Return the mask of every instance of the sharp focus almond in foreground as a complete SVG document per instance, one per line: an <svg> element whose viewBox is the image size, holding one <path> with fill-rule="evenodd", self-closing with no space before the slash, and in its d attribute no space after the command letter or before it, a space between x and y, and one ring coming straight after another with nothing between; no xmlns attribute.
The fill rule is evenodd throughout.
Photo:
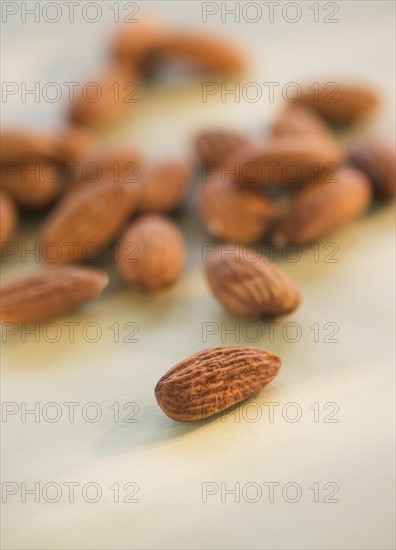
<svg viewBox="0 0 396 550"><path fill-rule="evenodd" d="M220 412L246 399L255 394L263 388L277 376L281 367L281 362L280 358L260 348L259 347L221 347L204 350L181 362L171 369L160 379L155 388L155 394L158 404L167 416L178 421L194 421L201 420Z"/></svg>
<svg viewBox="0 0 396 550"><path fill-rule="evenodd" d="M206 273L210 288L215 296L225 308L235 314L252 319L271 318L292 312L298 307L301 301L301 295L293 281L278 267L265 258L254 258L250 261L247 254L237 256L235 252L230 254L226 247L221 247L217 252L207 258Z"/></svg>
<svg viewBox="0 0 396 550"><path fill-rule="evenodd" d="M43 258L47 261L57 263L77 263L99 257L103 251L116 237L129 216L136 210L136 194L130 187L110 182L104 182L95 185L91 185L71 193L52 211L49 217L44 223L41 241L41 250Z"/></svg>
<svg viewBox="0 0 396 550"><path fill-rule="evenodd" d="M32 323L47 320L61 315L72 310L84 302L98 298L108 283L108 277L106 273L96 269L69 266L65 267L54 267L35 274L25 276L3 285L0 291L0 321L4 323Z"/></svg>
<svg viewBox="0 0 396 550"><path fill-rule="evenodd" d="M363 214L370 205L372 194L370 183L366 175L360 170L344 166L332 179L323 178L320 182L311 184L298 193L292 201L290 206L286 211L274 231L272 240L276 243L281 245L291 242L301 245L314 241L339 228Z"/></svg>
<svg viewBox="0 0 396 550"><path fill-rule="evenodd" d="M163 216L156 214L146 214L138 218L125 233L120 242L118 250L119 256L117 265L120 272L125 281L139 286L149 291L154 291L173 283L179 278L185 262L185 247L182 234L175 224Z"/></svg>

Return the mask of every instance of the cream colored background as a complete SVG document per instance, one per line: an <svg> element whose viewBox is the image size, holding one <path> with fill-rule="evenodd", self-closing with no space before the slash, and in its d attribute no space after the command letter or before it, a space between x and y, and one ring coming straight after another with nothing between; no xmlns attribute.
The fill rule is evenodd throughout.
<svg viewBox="0 0 396 550"><path fill-rule="evenodd" d="M29 336L24 344L19 334L8 339L2 350L2 397L4 402L32 403L96 402L102 408L103 418L96 423L82 422L80 406L74 424L63 418L57 423L22 421L20 413L2 422L3 483L97 482L104 492L99 503L86 503L78 492L75 503L69 503L65 492L58 504L22 502L19 493L3 504L2 547L9 549L169 549L173 548L244 549L393 549L394 329L394 208L389 206L370 213L328 239L339 245L338 263L315 263L309 249L297 263L280 262L301 287L305 302L296 313L280 321L272 344L266 332L258 344L282 356L284 369L276 381L252 400L264 414L259 422L235 421L234 417L216 418L202 425L178 425L164 416L154 401L153 386L166 369L203 347L236 344L232 334L223 343L219 335L202 342L202 322L225 322L229 328L242 321L224 312L208 293L201 269L201 242L208 239L190 208L181 221L188 243L188 266L178 286L152 297L124 287L113 270L111 284L100 301L58 321L63 333L57 345ZM310 82L347 78L372 82L383 93L385 104L375 121L361 130L394 138L394 4L390 2L339 2L338 24L313 24L310 2L299 2L304 14L300 22L290 25L277 16L274 23L222 23L215 17L206 25L201 24L201 2L140 2L140 15L156 12L175 25L219 30L244 45L252 59L248 81ZM280 106L280 95L274 105L265 100L257 104L211 101L203 105L199 86L176 89L159 85L148 92L138 108L108 140L137 147L153 158L190 154L190 137L201 127L219 124L258 133ZM61 82L90 78L101 65L113 29L109 4L103 1L103 18L96 24L84 23L79 15L74 23L18 23L15 17L2 26L2 77L4 81ZM266 495L257 503L221 501L219 495L202 504L201 483L271 482L300 484L303 494L300 503L285 503L279 492L271 505ZM3 124L48 128L60 126L62 106L45 102L21 104L16 97L2 104ZM274 423L268 423L264 402L298 403L304 413L299 423L287 423L278 411ZM311 484L335 482L340 486L337 504L313 503ZM139 324L138 343L114 343L109 326L133 321ZM114 402L139 404L138 423L115 423L109 408ZM110 485L137 482L140 487L137 504L114 503ZM309 326L335 321L339 327L337 343L315 343ZM309 407L315 404L338 403L337 423L314 423ZM3 279L38 268L34 261L23 265L12 259L2 267ZM99 324L104 334L97 343L85 342L80 328L91 321ZM288 343L281 335L281 327L290 322L298 323L303 333L299 343ZM31 244L37 239L35 220L18 232L18 238ZM78 321L76 342L68 343L65 322Z"/></svg>

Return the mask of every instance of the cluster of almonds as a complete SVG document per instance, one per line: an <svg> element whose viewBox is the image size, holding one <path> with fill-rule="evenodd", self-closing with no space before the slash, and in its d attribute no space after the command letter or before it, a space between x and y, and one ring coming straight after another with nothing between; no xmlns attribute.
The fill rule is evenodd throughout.
<svg viewBox="0 0 396 550"><path fill-rule="evenodd" d="M0 209L1 213L1 248L6 248L20 216L17 212L38 211L46 214L41 230L41 254L44 261L61 265L6 283L1 289L0 322L24 323L43 321L62 314L84 302L98 297L109 281L102 270L73 265L94 260L100 252L117 242L116 263L121 276L127 282L152 292L175 282L181 274L185 259L185 243L179 228L168 216L181 206L192 181L193 170L190 164L172 160L151 166L135 151L99 148L94 143L92 129L118 120L127 104L121 95L131 81L147 85L153 73L181 64L200 72L220 74L241 72L244 65L242 55L231 46L211 37L167 31L156 25L146 23L120 29L112 48L110 65L99 78L102 95L97 102L88 101L84 94L76 98L69 113L70 126L57 135L42 135L12 130L2 132ZM325 85L317 94L307 89L296 103L288 105L273 123L270 136L257 142L234 131L207 131L198 136L195 143L196 154L205 170L209 167L212 174L200 187L199 210L208 232L218 240L246 243L270 239L276 244L296 243L301 245L320 238L363 213L368 207L374 194L381 199L388 199L395 195L395 152L393 146L376 139L360 141L343 150L332 133L332 125L351 124L371 113L379 102L377 95L367 88L344 85L339 88L335 101L329 101ZM278 374L281 359L261 349L237 347L206 350L181 363L166 373L156 387L157 401L166 414L178 420L194 420L214 414L257 392ZM302 300L298 288L281 269L264 258L254 262L224 254L221 246L217 253L210 255L205 267L209 285L217 299L232 313L255 319L271 318L294 311ZM114 96L114 82L119 84L120 97ZM289 167L297 169L297 177L290 178ZM131 177L136 167L141 168L137 178Z"/></svg>

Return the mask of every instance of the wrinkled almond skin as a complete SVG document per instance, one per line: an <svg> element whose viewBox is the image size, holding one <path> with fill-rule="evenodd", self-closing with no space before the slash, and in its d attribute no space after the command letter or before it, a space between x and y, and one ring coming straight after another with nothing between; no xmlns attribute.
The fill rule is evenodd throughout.
<svg viewBox="0 0 396 550"><path fill-rule="evenodd" d="M70 108L69 116L72 123L89 127L98 127L106 125L111 125L120 119L123 113L138 101L139 80L134 72L121 64L115 64L105 72L90 80L92 84L81 87L81 92L76 94Z"/></svg>
<svg viewBox="0 0 396 550"><path fill-rule="evenodd" d="M156 214L147 214L139 217L128 229L120 241L118 250L119 256L117 266L122 276L126 282L137 285L149 291L155 291L173 283L179 278L185 262L185 245L181 233L175 224L163 216Z"/></svg>
<svg viewBox="0 0 396 550"><path fill-rule="evenodd" d="M270 129L273 137L313 137L317 136L326 138L333 139L330 129L322 117L312 109L302 104L296 103L290 104L280 112L273 122Z"/></svg>
<svg viewBox="0 0 396 550"><path fill-rule="evenodd" d="M326 177L320 182L311 184L298 193L274 230L273 241L280 244L291 242L301 245L317 240L341 227L364 213L370 204L372 196L370 183L366 175L360 170L350 167L342 167L334 177L335 181L326 181Z"/></svg>
<svg viewBox="0 0 396 550"><path fill-rule="evenodd" d="M160 64L170 62L183 62L187 63L197 70L212 73L239 73L243 71L245 67L245 63L244 58L240 51L231 43L220 39L208 34L202 34L191 32L175 31L169 33L162 39L161 44L154 49L153 56L153 64Z"/></svg>
<svg viewBox="0 0 396 550"><path fill-rule="evenodd" d="M229 176L223 183L221 175L214 175L200 189L199 207L202 220L208 232L214 237L226 241L247 242L256 240L262 237L268 232L278 213L277 205L270 199L253 190L234 184Z"/></svg>
<svg viewBox="0 0 396 550"><path fill-rule="evenodd" d="M17 211L12 199L12 198L2 191L0 191L0 253L5 243L9 241L16 227L18 219Z"/></svg>
<svg viewBox="0 0 396 550"><path fill-rule="evenodd" d="M2 188L6 190L22 208L35 211L43 210L50 205L60 196L62 188L62 171L61 166L51 160L38 159L19 163L11 162L2 163L1 168L1 180Z"/></svg>
<svg viewBox="0 0 396 550"><path fill-rule="evenodd" d="M255 187L270 185L293 185L298 184L314 177L315 173L325 170L330 166L340 163L343 157L342 151L334 141L326 138L320 139L316 136L298 137L287 136L280 138L274 138L260 144L250 144L238 150L227 159L226 164L227 171L235 171L234 177L237 183L248 186Z"/></svg>
<svg viewBox="0 0 396 550"><path fill-rule="evenodd" d="M238 132L228 130L209 130L200 133L195 140L195 146L199 159L204 163L216 163L223 160L236 150L248 144L250 140L246 137Z"/></svg>
<svg viewBox="0 0 396 550"><path fill-rule="evenodd" d="M187 165L181 162L175 161L167 161L159 164L143 172L137 187L139 197L138 204L138 212L168 213L177 209L182 203L188 189L191 179L191 171Z"/></svg>
<svg viewBox="0 0 396 550"><path fill-rule="evenodd" d="M82 303L99 297L103 289L108 283L108 277L106 273L100 270L68 266L52 268L8 282L1 287L0 314L0 321L4 323L32 323L47 320L61 315L72 310Z"/></svg>
<svg viewBox="0 0 396 550"><path fill-rule="evenodd" d="M141 157L136 151L119 149L104 149L76 159L71 165L69 170L64 179L65 181L64 189L65 193L77 190L87 186L96 185L102 181L112 182L115 184L127 184L133 186L139 181L141 169Z"/></svg>
<svg viewBox="0 0 396 550"><path fill-rule="evenodd" d="M300 99L300 102L314 109L332 123L339 124L349 124L357 121L371 114L379 105L380 99L377 93L369 87L345 83L330 82L319 85L319 89L316 87L304 90Z"/></svg>
<svg viewBox="0 0 396 550"><path fill-rule="evenodd" d="M349 162L354 166L362 170L368 177L373 185L374 191L379 198L384 199L389 199L395 196L396 192L396 153L394 144L378 139L367 139L355 143L350 147L348 158Z"/></svg>
<svg viewBox="0 0 396 550"><path fill-rule="evenodd" d="M218 413L256 394L277 376L281 367L281 361L279 357L260 348L237 346L233 347L219 347L204 350L181 362L169 370L160 379L155 388L155 396L158 404L165 414L173 420L185 422L201 420Z"/></svg>
<svg viewBox="0 0 396 550"><path fill-rule="evenodd" d="M278 267L264 257L251 261L245 256L227 253L226 248L222 248L214 254L208 257L206 267L206 274L209 285L213 293L223 306L233 313L251 319L271 318L287 314L295 310L301 302L301 295L293 281Z"/></svg>
<svg viewBox="0 0 396 550"><path fill-rule="evenodd" d="M89 260L89 254L97 255L115 239L128 218L136 211L136 195L129 187L106 182L101 182L98 184L86 187L72 193L64 198L50 214L43 227L41 241L42 253L44 260L60 263L77 263Z"/></svg>

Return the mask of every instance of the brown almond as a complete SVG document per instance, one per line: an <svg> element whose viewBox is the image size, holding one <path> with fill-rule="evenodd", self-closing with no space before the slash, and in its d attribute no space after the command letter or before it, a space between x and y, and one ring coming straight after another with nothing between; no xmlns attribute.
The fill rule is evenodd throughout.
<svg viewBox="0 0 396 550"><path fill-rule="evenodd" d="M395 145L389 142L379 139L367 139L360 140L352 145L349 151L348 158L349 162L354 166L362 170L369 178L373 186L375 192L381 199L389 199L395 196L396 192L396 156Z"/></svg>
<svg viewBox="0 0 396 550"><path fill-rule="evenodd" d="M43 258L48 261L62 263L76 263L88 260L93 256L97 256L116 238L126 221L136 210L136 193L129 187L105 182L86 187L72 193L64 198L51 213L43 226L41 242Z"/></svg>
<svg viewBox="0 0 396 550"><path fill-rule="evenodd" d="M370 183L366 175L358 169L343 166L333 178L329 180L325 177L318 183L312 183L297 194L274 230L273 241L280 244L291 242L301 245L314 241L337 229L363 214L370 204L372 195Z"/></svg>
<svg viewBox="0 0 396 550"><path fill-rule="evenodd" d="M164 374L155 387L155 396L159 406L167 416L176 421L198 421L218 413L254 395L272 381L279 373L281 366L281 359L273 354L257 347L249 347L236 346L232 347L218 347L201 351L179 363Z"/></svg>
<svg viewBox="0 0 396 550"><path fill-rule="evenodd" d="M105 271L67 266L47 269L36 274L28 275L2 285L0 292L1 296L0 305L0 321L4 323L32 323L47 320L61 315L72 310L82 303L99 297L103 289L108 283L108 277Z"/></svg>
<svg viewBox="0 0 396 550"><path fill-rule="evenodd" d="M117 266L122 276L126 282L135 284L149 291L153 291L174 283L179 277L185 263L185 247L183 238L180 231L175 224L163 216L156 214L147 214L139 217L129 228L121 239L118 250L119 254Z"/></svg>
<svg viewBox="0 0 396 550"><path fill-rule="evenodd" d="M160 45L153 51L153 64L159 64L176 62L183 62L188 64L197 70L205 72L216 73L239 73L243 71L245 67L245 63L244 58L239 49L229 42L209 34L201 34L190 31L174 31L167 34L163 39Z"/></svg>
<svg viewBox="0 0 396 550"><path fill-rule="evenodd" d="M289 105L280 112L273 122L270 129L273 137L315 137L333 139L330 129L322 117L312 109L302 104L294 103Z"/></svg>
<svg viewBox="0 0 396 550"><path fill-rule="evenodd" d="M49 206L60 196L62 188L62 167L56 162L41 158L18 163L14 162L6 162L1 165L1 180L2 188L8 192L21 207L30 210L42 210Z"/></svg>
<svg viewBox="0 0 396 550"><path fill-rule="evenodd" d="M277 203L259 193L248 188L236 185L228 175L224 182L219 174L212 177L201 187L199 203L200 214L207 231L214 237L226 241L247 242L257 240L265 235L278 215Z"/></svg>
<svg viewBox="0 0 396 550"><path fill-rule="evenodd" d="M160 46L165 36L165 32L159 23L152 21L143 21L132 25L128 24L121 25L117 32L112 48L112 54L116 59L140 70L144 70L154 50Z"/></svg>
<svg viewBox="0 0 396 550"><path fill-rule="evenodd" d="M181 204L185 196L191 180L191 172L187 165L178 161L166 161L148 169L142 175L139 183L137 189L139 196L138 210L141 212L147 212L168 213L177 209Z"/></svg>
<svg viewBox="0 0 396 550"><path fill-rule="evenodd" d="M0 191L0 253L5 243L9 241L16 227L18 218L16 208L12 199L9 195L3 191Z"/></svg>
<svg viewBox="0 0 396 550"><path fill-rule="evenodd" d="M49 135L14 129L1 131L0 137L1 147L0 159L1 163L18 163L38 158L48 159L52 159L58 143L56 135Z"/></svg>
<svg viewBox="0 0 396 550"><path fill-rule="evenodd" d="M332 123L341 124L347 124L355 122L371 114L379 105L380 99L376 91L367 86L344 83L330 82L319 84L319 87L313 86L303 91L300 102L314 109Z"/></svg>
<svg viewBox="0 0 396 550"><path fill-rule="evenodd" d="M223 160L236 150L248 144L250 141L247 137L235 131L219 130L209 130L200 133L195 140L195 148L202 163L216 163Z"/></svg>
<svg viewBox="0 0 396 550"><path fill-rule="evenodd" d="M232 254L225 248L220 248L216 253L208 257L206 267L206 273L209 285L213 293L223 306L234 314L253 319L271 318L292 312L298 307L301 301L301 295L293 281L278 267L263 257L250 261L246 255L238 254Z"/></svg>
<svg viewBox="0 0 396 550"><path fill-rule="evenodd" d="M288 137L275 138L259 144L250 144L238 150L226 160L226 168L228 172L234 172L234 178L236 182L247 186L258 187L273 184L287 185L300 183L312 178L321 171L332 169L342 160L343 155L341 150L333 140L315 137Z"/></svg>
<svg viewBox="0 0 396 550"><path fill-rule="evenodd" d="M115 149L102 149L76 159L74 163L71 163L68 172L65 176L65 192L78 190L86 186L95 185L102 181L112 182L115 184L125 184L133 186L139 181L142 161L140 156L135 150Z"/></svg>
<svg viewBox="0 0 396 550"><path fill-rule="evenodd" d="M73 123L90 127L95 127L112 124L117 121L126 110L138 102L139 80L135 72L121 64L116 64L81 87L75 97L70 109L70 119Z"/></svg>

